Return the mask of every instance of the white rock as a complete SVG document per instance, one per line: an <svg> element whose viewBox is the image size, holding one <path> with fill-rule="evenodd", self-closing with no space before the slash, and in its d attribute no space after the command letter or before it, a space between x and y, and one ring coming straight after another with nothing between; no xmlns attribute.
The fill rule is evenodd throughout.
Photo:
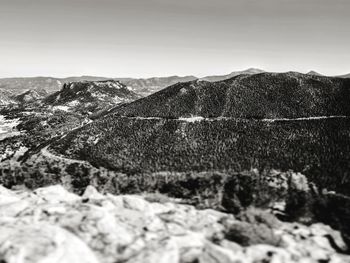
<svg viewBox="0 0 350 263"><path fill-rule="evenodd" d="M105 197L97 191L94 187L89 185L85 190L83 196L82 194L82 198L87 199L102 199Z"/></svg>
<svg viewBox="0 0 350 263"><path fill-rule="evenodd" d="M330 260L330 262L350 262L349 256L338 254L327 239L331 236L339 247L345 246L340 234L324 224L305 226L299 224L281 223L275 225L273 231L282 240L281 247L275 247L264 244L244 247L225 239L226 224L220 222L228 220L233 222L236 220L233 216L212 210L198 210L191 206L171 203L160 204L147 202L143 197L130 195L118 196L99 194L94 187L88 187L82 198L70 193L60 186L54 186L37 189L34 193L10 191L0 186L0 200L5 200L0 207L0 259L9 262L104 262L108 263L123 262L243 262L312 262L319 260Z"/></svg>
<svg viewBox="0 0 350 263"><path fill-rule="evenodd" d="M33 193L37 195L39 197L45 200L45 202L51 203L68 202L72 202L76 201L80 199L79 197L71 193L70 193L61 186L59 185L56 185L52 186L36 189Z"/></svg>
<svg viewBox="0 0 350 263"><path fill-rule="evenodd" d="M6 204L0 205L0 215L1 217L8 216L14 217L18 215L18 214L22 212L30 206L30 204L28 201L24 200L19 200L17 201L11 202Z"/></svg>
<svg viewBox="0 0 350 263"><path fill-rule="evenodd" d="M293 262L293 257L287 250L275 247L268 245L255 245L247 248L245 254L247 258L248 259L252 262L267 262L276 263Z"/></svg>
<svg viewBox="0 0 350 263"><path fill-rule="evenodd" d="M212 263L218 263L216 262L227 263L237 262L244 263L249 262L243 252L234 252L227 249L221 247L212 243L207 242L204 249L203 253L200 254L199 258L199 262Z"/></svg>
<svg viewBox="0 0 350 263"><path fill-rule="evenodd" d="M93 252L87 247L85 243L80 240L72 234L65 230L56 226L46 224L26 225L12 225L8 226L4 225L0 225L0 254L3 260L8 263L31 263L29 262L52 263L58 262L63 263L79 262L90 263L97 263L98 261Z"/></svg>
<svg viewBox="0 0 350 263"><path fill-rule="evenodd" d="M143 199L143 198L135 196L131 196L127 195L128 196L123 196L124 206L126 208L133 210L137 210L142 212L147 210L150 206L148 202Z"/></svg>
<svg viewBox="0 0 350 263"><path fill-rule="evenodd" d="M3 206L1 205L12 203L20 200L20 198L16 196L16 194L11 191L0 185L0 197L1 195L0 202L0 206Z"/></svg>

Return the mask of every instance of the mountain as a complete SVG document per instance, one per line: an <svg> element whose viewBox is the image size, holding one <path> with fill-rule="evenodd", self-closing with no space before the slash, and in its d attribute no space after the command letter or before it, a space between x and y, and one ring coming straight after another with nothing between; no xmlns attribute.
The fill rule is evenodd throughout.
<svg viewBox="0 0 350 263"><path fill-rule="evenodd" d="M20 103L28 103L37 101L42 99L48 95L48 93L46 90L42 89L36 89L32 90L29 90L24 92L19 95L15 96L15 100Z"/></svg>
<svg viewBox="0 0 350 263"><path fill-rule="evenodd" d="M350 118L270 122L266 121L230 119L198 120L126 117L120 117L113 115L106 115L77 130L72 131L63 138L52 143L49 149L53 154L76 160L84 160L96 167L103 167L116 172L120 172L130 175L140 175L135 180L143 180L145 174L156 172L179 172L183 173L211 171L241 171L255 169L261 170L270 169L276 169L284 171L293 170L297 172L303 172L312 182L331 191L335 191L346 194L350 194L350 179L348 175L350 160L349 150L350 142Z"/></svg>
<svg viewBox="0 0 350 263"><path fill-rule="evenodd" d="M347 75L342 75L338 77L342 78L350 78L350 74L345 74Z"/></svg>
<svg viewBox="0 0 350 263"><path fill-rule="evenodd" d="M196 77L192 76L178 77L180 76L171 76L169 77L159 77L143 79L123 78L116 78L116 79L132 89L135 92L143 96L146 96L156 92L171 85L178 83L191 81L197 79Z"/></svg>
<svg viewBox="0 0 350 263"><path fill-rule="evenodd" d="M220 82L194 81L176 84L147 97L115 109L115 114L123 116L161 117L168 118L175 118L197 116L207 117L256 118L295 118L317 116L346 115L350 116L350 79L324 77L293 72L287 73L264 73L252 75L240 75Z"/></svg>
<svg viewBox="0 0 350 263"><path fill-rule="evenodd" d="M323 75L315 71L310 71L306 74L310 75L321 76L323 76Z"/></svg>
<svg viewBox="0 0 350 263"><path fill-rule="evenodd" d="M118 81L112 80L105 80L103 81L94 81L72 82L63 84L63 86L61 90L50 95L43 100L44 104L52 106L57 109L66 110L80 111L82 110L91 112L113 106L117 105L117 104L129 102L139 98L140 96Z"/></svg>
<svg viewBox="0 0 350 263"><path fill-rule="evenodd" d="M265 72L262 70L253 68L249 68L249 69L243 71L239 71L233 72L227 75L215 76L208 76L201 78L201 80L213 82L219 81L231 78L239 75L246 74L250 75L262 73Z"/></svg>

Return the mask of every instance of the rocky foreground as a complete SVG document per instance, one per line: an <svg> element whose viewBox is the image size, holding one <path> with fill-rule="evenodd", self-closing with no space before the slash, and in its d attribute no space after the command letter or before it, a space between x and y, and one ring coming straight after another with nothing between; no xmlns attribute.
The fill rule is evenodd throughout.
<svg viewBox="0 0 350 263"><path fill-rule="evenodd" d="M0 186L0 262L162 262L166 263L179 262L350 262L350 256L339 253L347 250L340 233L323 224L315 224L308 226L295 223L280 222L272 214L261 210L251 209L235 218L231 215L212 210L197 210L191 206L177 204L155 196L118 195L101 195L90 185L82 196L70 193L61 186L52 186L38 189L32 192L23 190L12 191Z"/></svg>

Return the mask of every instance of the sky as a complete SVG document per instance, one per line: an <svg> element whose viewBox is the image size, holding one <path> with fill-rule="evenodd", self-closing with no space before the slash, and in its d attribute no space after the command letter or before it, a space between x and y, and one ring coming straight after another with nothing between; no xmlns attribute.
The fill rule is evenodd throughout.
<svg viewBox="0 0 350 263"><path fill-rule="evenodd" d="M314 70L326 75L338 75L350 73L350 0L345 0L0 0L0 77L54 76L59 77L89 75L112 77L148 77L178 75L194 75L198 77L221 74L253 67L275 72L293 71L306 72Z"/></svg>

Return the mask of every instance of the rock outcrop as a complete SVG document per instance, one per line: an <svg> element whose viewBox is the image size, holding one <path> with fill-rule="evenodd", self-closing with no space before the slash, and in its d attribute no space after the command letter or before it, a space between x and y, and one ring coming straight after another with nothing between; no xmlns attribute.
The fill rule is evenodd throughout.
<svg viewBox="0 0 350 263"><path fill-rule="evenodd" d="M96 111L123 103L130 102L141 97L119 81L109 80L104 81L93 81L75 82L65 83L60 91L54 93L47 97L43 101L45 105L52 106L54 110L73 111Z"/></svg>
<svg viewBox="0 0 350 263"><path fill-rule="evenodd" d="M175 262L350 262L350 257L339 253L346 246L338 232L322 224L315 224L308 227L293 223L283 223L262 211L255 210L247 211L245 215L235 218L231 215L211 210L197 210L193 207L169 202L150 202L141 196L125 195L119 196L99 194L93 187L88 187L82 197L68 192L62 186L52 186L38 189L32 192L22 190L11 191L0 186L0 262L7 262ZM270 236L260 237L268 232Z"/></svg>

